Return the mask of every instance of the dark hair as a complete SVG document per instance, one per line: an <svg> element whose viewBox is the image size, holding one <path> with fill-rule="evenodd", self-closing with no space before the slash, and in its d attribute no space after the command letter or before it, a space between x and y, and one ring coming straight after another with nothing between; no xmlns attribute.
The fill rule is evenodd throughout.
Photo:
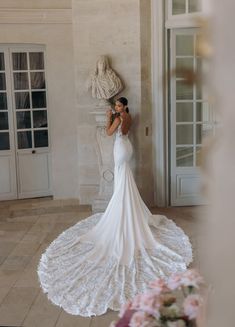
<svg viewBox="0 0 235 327"><path fill-rule="evenodd" d="M114 101L117 102L117 101L121 103L125 106L129 105L128 104L128 102L127 98L123 97L119 97L121 98L118 98ZM127 106L126 111L128 113L129 113L129 109Z"/></svg>

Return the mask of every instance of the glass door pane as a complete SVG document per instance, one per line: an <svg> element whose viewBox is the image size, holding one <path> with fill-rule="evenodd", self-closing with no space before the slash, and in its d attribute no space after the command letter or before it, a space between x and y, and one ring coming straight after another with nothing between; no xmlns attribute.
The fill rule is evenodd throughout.
<svg viewBox="0 0 235 327"><path fill-rule="evenodd" d="M172 15L186 15L192 13L199 12L200 10L200 0L167 0L171 2L171 7Z"/></svg>
<svg viewBox="0 0 235 327"><path fill-rule="evenodd" d="M193 147L177 147L176 151L176 155L177 167L188 167L193 166Z"/></svg>
<svg viewBox="0 0 235 327"><path fill-rule="evenodd" d="M13 52L12 55L13 80L15 104L15 108L17 135L18 149L28 149L48 147L48 133L47 110L46 79L45 78L44 53L41 51L25 51L21 52Z"/></svg>
<svg viewBox="0 0 235 327"><path fill-rule="evenodd" d="M27 70L28 68L27 53L25 52L18 52L16 53L12 53L13 70L15 71L22 70Z"/></svg>
<svg viewBox="0 0 235 327"><path fill-rule="evenodd" d="M197 0L188 0L188 12L190 13L199 12L200 10L200 4L199 2L201 1Z"/></svg>
<svg viewBox="0 0 235 327"><path fill-rule="evenodd" d="M0 71L5 71L5 65L4 52L0 52Z"/></svg>
<svg viewBox="0 0 235 327"><path fill-rule="evenodd" d="M0 110L7 110L7 93L0 92Z"/></svg>
<svg viewBox="0 0 235 327"><path fill-rule="evenodd" d="M4 52L0 52L0 150L4 151L6 150L10 150L10 140L9 119L9 114L8 107L7 94L6 77L6 73L5 68L6 70L5 58L5 54Z"/></svg>
<svg viewBox="0 0 235 327"><path fill-rule="evenodd" d="M176 35L176 54L177 58L182 60L185 56L192 59L194 55L194 36L189 34L178 34L180 35Z"/></svg>
<svg viewBox="0 0 235 327"><path fill-rule="evenodd" d="M176 122L193 122L193 102L177 102L176 105Z"/></svg>
<svg viewBox="0 0 235 327"><path fill-rule="evenodd" d="M204 138L214 132L211 127L212 115L207 103L204 98L202 86L203 85L190 83L187 79L187 74L194 74L194 72L200 73L202 68L202 59L197 56L196 48L197 34L188 32L186 31L185 33L181 32L175 34L175 56L173 61L173 65L176 73L173 82L173 86L174 94L172 94L175 109L175 139L176 153L174 159L177 167L190 167L197 166L200 161L197 154L203 143L203 138Z"/></svg>
<svg viewBox="0 0 235 327"><path fill-rule="evenodd" d="M172 0L172 13L173 15L184 14L186 13L186 0Z"/></svg>

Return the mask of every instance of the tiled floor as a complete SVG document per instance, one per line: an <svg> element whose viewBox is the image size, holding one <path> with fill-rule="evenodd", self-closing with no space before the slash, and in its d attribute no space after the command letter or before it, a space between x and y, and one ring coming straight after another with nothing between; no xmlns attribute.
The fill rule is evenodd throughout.
<svg viewBox="0 0 235 327"><path fill-rule="evenodd" d="M0 326L48 327L108 327L111 321L116 319L117 313L110 311L101 317L84 318L67 314L60 308L51 304L41 290L38 281L36 271L40 256L52 240L61 232L78 221L85 218L91 214L90 206L79 206L76 201L56 201L49 198L40 198L42 199L10 201L0 202ZM197 213L195 208L189 207L183 208L166 208L162 209L154 208L151 212L156 213L165 214L170 218L174 219L178 225L182 227L189 236L193 245L194 251L194 261L193 265L199 266L197 254L197 243L196 239L197 231Z"/></svg>

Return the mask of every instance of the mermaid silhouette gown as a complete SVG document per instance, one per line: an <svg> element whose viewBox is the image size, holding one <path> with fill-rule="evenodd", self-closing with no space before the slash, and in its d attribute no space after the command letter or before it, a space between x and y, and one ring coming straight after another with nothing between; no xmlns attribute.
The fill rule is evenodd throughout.
<svg viewBox="0 0 235 327"><path fill-rule="evenodd" d="M134 180L129 164L133 150L127 134L123 136L119 125L116 133L114 145L114 193L104 213L95 214L66 230L53 241L42 256L38 268L38 274L42 289L53 303L60 306L70 314L85 316L100 315L106 312L108 308L117 311L127 300L131 299L138 293L144 292L148 287L149 282L158 277L167 278L171 273L184 271L192 259L192 249L188 238L180 228L176 226L174 222L161 215L152 215L141 198Z"/></svg>

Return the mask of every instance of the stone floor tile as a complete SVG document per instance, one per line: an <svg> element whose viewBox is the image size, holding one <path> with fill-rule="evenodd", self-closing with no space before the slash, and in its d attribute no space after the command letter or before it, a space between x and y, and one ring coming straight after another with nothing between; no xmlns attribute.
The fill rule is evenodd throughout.
<svg viewBox="0 0 235 327"><path fill-rule="evenodd" d="M62 204L65 206L70 206L68 205L73 206L79 206L79 200L77 199L68 199L64 200L61 200ZM85 207L83 204L82 207ZM85 206L88 207L90 206Z"/></svg>
<svg viewBox="0 0 235 327"><path fill-rule="evenodd" d="M30 230L29 232L24 234L23 239L22 237L21 242L29 242L27 243L35 242L39 244L39 245L43 243L43 242L47 236L48 234L48 232L35 234L30 233Z"/></svg>
<svg viewBox="0 0 235 327"><path fill-rule="evenodd" d="M0 267L7 258L7 256L0 256Z"/></svg>
<svg viewBox="0 0 235 327"><path fill-rule="evenodd" d="M37 272L37 268L39 261L38 259L38 262L34 265L36 266L32 266L29 268L27 267L22 273L17 280L14 285L16 287L31 287L40 289L40 285Z"/></svg>
<svg viewBox="0 0 235 327"><path fill-rule="evenodd" d="M0 208L0 221L2 221L2 222L9 218L11 215L10 210L9 212L9 208Z"/></svg>
<svg viewBox="0 0 235 327"><path fill-rule="evenodd" d="M45 251L46 249L49 245L49 243L42 243L35 254L33 256L29 262L26 266L24 270L24 273L29 270L34 271L36 273L39 262L42 255Z"/></svg>
<svg viewBox="0 0 235 327"><path fill-rule="evenodd" d="M46 200L48 201L32 202L31 205L33 209L36 208L43 208L58 207L62 207L63 205L63 201L65 200Z"/></svg>
<svg viewBox="0 0 235 327"><path fill-rule="evenodd" d="M11 256L33 256L37 251L40 246L40 243L36 242L30 242L22 241L18 243L18 244L11 253Z"/></svg>
<svg viewBox="0 0 235 327"><path fill-rule="evenodd" d="M17 242L0 241L0 256L3 256L7 257L13 250L17 245Z"/></svg>
<svg viewBox="0 0 235 327"><path fill-rule="evenodd" d="M1 241L14 242L19 242L24 236L27 232L27 230L21 231L6 231L0 230L0 237Z"/></svg>
<svg viewBox="0 0 235 327"><path fill-rule="evenodd" d="M27 222L31 223L35 222L39 219L39 215L28 215L26 216L19 216L18 218L18 216L7 218L6 222L19 222L23 223L26 222L27 224Z"/></svg>
<svg viewBox="0 0 235 327"><path fill-rule="evenodd" d="M56 324L55 327L90 327L91 321L93 319L84 317L72 315L69 314L64 311L62 311ZM106 327L105 325L104 327Z"/></svg>
<svg viewBox="0 0 235 327"><path fill-rule="evenodd" d="M32 226L30 230L28 230L28 233L35 234L39 234L53 231L54 229L55 223L54 221L48 222L46 222L40 221L40 217L39 220Z"/></svg>
<svg viewBox="0 0 235 327"><path fill-rule="evenodd" d="M0 275L0 287L12 287L21 276L22 276L23 270L17 270L19 271L13 270L3 270L1 266Z"/></svg>
<svg viewBox="0 0 235 327"><path fill-rule="evenodd" d="M23 209L15 209L17 210L12 209L11 212L11 216L12 218L25 216L38 215L46 213L46 208L25 208Z"/></svg>
<svg viewBox="0 0 235 327"><path fill-rule="evenodd" d="M56 234L56 231L59 235L61 233L73 225L72 223L56 223L54 227L54 231Z"/></svg>
<svg viewBox="0 0 235 327"><path fill-rule="evenodd" d="M8 256L6 260L5 260L1 266L1 269L6 270L12 270L19 271L25 268L28 263L29 263L32 258L32 256L28 255L27 256L17 255L11 255L9 256Z"/></svg>
<svg viewBox="0 0 235 327"><path fill-rule="evenodd" d="M23 222L15 222L11 221L13 222L0 222L0 230L3 231L18 231L16 232L23 231L27 231L33 226L34 222L29 223Z"/></svg>
<svg viewBox="0 0 235 327"><path fill-rule="evenodd" d="M60 307L56 306L49 302L44 294L40 292L37 297L30 309L26 317L23 322L23 327L54 327L59 317L61 311Z"/></svg>
<svg viewBox="0 0 235 327"><path fill-rule="evenodd" d="M21 326L23 321L28 313L29 309L37 295L39 291L38 289L26 287L27 288L12 288L4 299L0 306L0 325L5 326Z"/></svg>
<svg viewBox="0 0 235 327"><path fill-rule="evenodd" d="M11 288L9 287L0 287L0 304L1 304L6 296L9 292Z"/></svg>
<svg viewBox="0 0 235 327"><path fill-rule="evenodd" d="M50 223L54 222L52 223L58 222L58 217L62 214L58 213L45 213L47 214L39 215L39 218L38 223Z"/></svg>
<svg viewBox="0 0 235 327"><path fill-rule="evenodd" d="M60 223L69 223L74 224L81 220L82 219L84 219L92 214L91 212L87 212L83 213L78 212L74 211L76 212L68 212L61 214L57 215L57 222Z"/></svg>

